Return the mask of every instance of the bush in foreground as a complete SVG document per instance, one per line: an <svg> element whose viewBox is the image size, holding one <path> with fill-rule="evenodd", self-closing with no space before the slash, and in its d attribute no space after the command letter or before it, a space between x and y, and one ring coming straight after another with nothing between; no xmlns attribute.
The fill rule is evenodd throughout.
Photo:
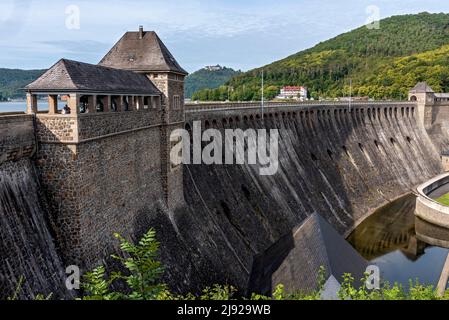
<svg viewBox="0 0 449 320"><path fill-rule="evenodd" d="M112 257L121 263L126 272L112 272L107 276L104 266L100 266L85 274L82 286L84 290L83 300L197 300L225 300L240 299L235 288L227 285L216 285L204 289L201 295L188 294L183 296L172 294L166 285L160 282L164 271L163 265L158 259L159 244L156 239L155 231L151 228L137 244L130 243L118 234L114 235L120 242L120 247L123 252L123 256L113 255ZM341 300L449 300L449 290L440 297L432 285L421 285L418 280L410 283L408 290L396 283L392 285L386 282L382 284L380 289L368 290L364 284L359 288L354 287L354 278L349 274L345 274L338 295ZM319 290L308 294L298 293L291 294L286 292L283 285L277 285L271 297L255 294L251 295L250 300L320 300L325 281L325 270L321 267L319 278ZM119 291L111 290L115 282L121 282L125 284L125 288Z"/></svg>

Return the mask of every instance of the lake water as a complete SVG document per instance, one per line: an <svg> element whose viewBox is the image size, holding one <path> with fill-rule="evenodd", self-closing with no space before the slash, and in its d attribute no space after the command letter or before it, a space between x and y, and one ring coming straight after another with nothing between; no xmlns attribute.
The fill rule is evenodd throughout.
<svg viewBox="0 0 449 320"><path fill-rule="evenodd" d="M3 112L25 112L26 110L26 101L15 101L13 102L0 102L0 113ZM38 102L39 110L48 110L48 101L46 100L39 100ZM59 101L59 104L63 103Z"/></svg>
<svg viewBox="0 0 449 320"><path fill-rule="evenodd" d="M434 246L420 240L415 231L416 225L422 230L422 220L418 220L414 215L415 201L415 195L408 195L380 209L358 226L347 239L359 253L372 264L376 265L380 268L382 280L392 283L397 282L408 288L409 280L419 279L419 283L437 285L443 267L449 250L445 248ZM432 227L428 225L426 236L433 235Z"/></svg>

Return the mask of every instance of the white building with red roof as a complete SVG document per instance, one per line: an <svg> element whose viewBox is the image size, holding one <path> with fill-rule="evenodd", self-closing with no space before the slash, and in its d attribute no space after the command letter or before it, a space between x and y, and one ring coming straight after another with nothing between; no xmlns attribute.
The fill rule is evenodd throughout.
<svg viewBox="0 0 449 320"><path fill-rule="evenodd" d="M307 98L307 88L303 86L283 86L285 87L281 88L280 93L276 98L281 99L287 99L306 100Z"/></svg>

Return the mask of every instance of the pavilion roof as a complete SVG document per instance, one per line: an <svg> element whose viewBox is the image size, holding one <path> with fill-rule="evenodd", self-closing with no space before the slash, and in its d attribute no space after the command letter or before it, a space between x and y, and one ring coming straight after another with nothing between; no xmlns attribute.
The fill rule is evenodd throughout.
<svg viewBox="0 0 449 320"><path fill-rule="evenodd" d="M96 65L65 59L61 59L36 80L25 87L25 90L37 92L43 92L47 93L91 92L113 94L131 94L154 95L160 95L161 93L149 79L145 75L136 73L132 71L118 69Z"/></svg>
<svg viewBox="0 0 449 320"><path fill-rule="evenodd" d="M126 32L121 38L99 63L101 65L122 69L145 72L157 71L158 72L173 72L185 75L189 74L178 63L158 36L154 31L143 31L143 29L138 32Z"/></svg>

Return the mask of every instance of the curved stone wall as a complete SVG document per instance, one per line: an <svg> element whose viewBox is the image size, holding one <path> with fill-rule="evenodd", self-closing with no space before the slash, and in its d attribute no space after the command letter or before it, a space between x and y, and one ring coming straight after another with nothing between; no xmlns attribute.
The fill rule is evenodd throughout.
<svg viewBox="0 0 449 320"><path fill-rule="evenodd" d="M449 173L445 173L434 178L424 183L417 188L418 194L416 205L415 214L420 218L435 225L444 227L449 229L449 207L441 204L432 199L432 198L428 196L437 190L446 186L449 184Z"/></svg>
<svg viewBox="0 0 449 320"><path fill-rule="evenodd" d="M414 103L366 103L354 104L350 110L347 104L330 104L282 107L266 107L263 120L259 108L194 111L186 112L186 129L193 128L193 121L201 121L201 129L215 128L221 131L228 129L279 129L279 170L274 176L259 176L257 165L184 165L184 196L187 206L171 213L154 215L152 225L156 227L163 261L166 268L166 281L173 290L185 291L203 287L211 283L229 283L245 291L250 276L254 257L261 253L315 212L325 218L340 234L347 235L362 221L379 207L412 190L418 185L442 172L439 155L418 119Z"/></svg>

